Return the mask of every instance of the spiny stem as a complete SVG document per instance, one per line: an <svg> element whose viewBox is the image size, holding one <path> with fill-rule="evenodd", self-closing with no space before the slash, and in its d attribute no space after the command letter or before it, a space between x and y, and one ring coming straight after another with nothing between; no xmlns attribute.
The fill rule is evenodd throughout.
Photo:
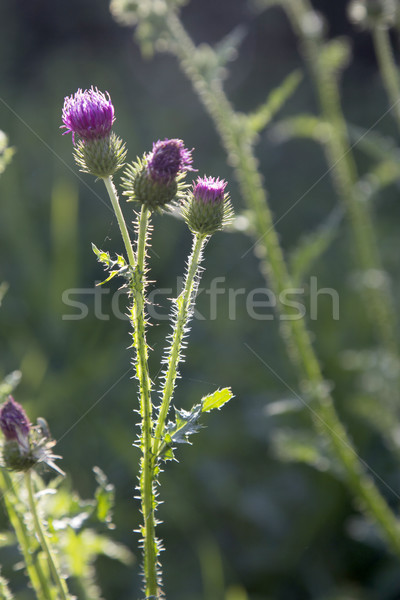
<svg viewBox="0 0 400 600"><path fill-rule="evenodd" d="M34 497L31 474L30 470L25 473L25 481L28 493L28 500L31 513L33 518L34 526L37 535L42 549L46 556L50 571L52 575L55 584L59 591L60 596L60 600L68 600L68 591L64 580L60 576L52 552L42 528L37 511L36 502Z"/></svg>
<svg viewBox="0 0 400 600"><path fill-rule="evenodd" d="M157 573L157 557L158 553L155 532L155 518L154 513L155 509L154 476L152 454L152 417L151 384L148 369L148 356L145 332L145 302L144 298L146 243L149 219L149 211L143 204L138 222L137 263L134 272L132 318L134 329L133 338L136 351L136 370L140 388L140 408L142 420L141 439L141 446L142 452L140 485L142 509L144 522L143 527L144 571L146 597L158 597L159 587Z"/></svg>
<svg viewBox="0 0 400 600"><path fill-rule="evenodd" d="M206 80L194 59L196 48L184 29L177 15L169 10L166 20L166 26L174 42L174 50L181 62L182 67L189 78L215 123L230 158L235 168L243 196L254 215L254 222L258 238L257 243L266 250L266 258L264 265L276 297L282 298L286 290L293 287L275 229L253 149L253 140L243 135L242 122L232 108L219 82L215 80L211 82ZM325 383L317 357L312 346L311 339L303 319L294 320L288 306L284 303L279 303L278 310L288 318L281 321L284 328L282 337L287 347L288 352L297 368L301 388L308 388L315 427L329 440L333 453L345 471L349 487L361 502L364 510L380 527L383 536L394 553L400 557L400 546L399 523L371 477L365 472L363 464L353 447L349 437L338 417L330 394Z"/></svg>
<svg viewBox="0 0 400 600"><path fill-rule="evenodd" d="M190 318L195 292L197 288L199 267L202 257L202 250L206 240L205 236L197 234L193 239L193 248L189 260L185 279L184 288L177 301L177 312L175 318L171 345L166 355L168 360L168 364L163 386L162 391L162 400L159 412L155 434L153 442L153 452L154 460L157 460L158 452L161 444L165 429L166 421L174 389L176 379L178 372L177 368L181 357L182 341L186 326Z"/></svg>
<svg viewBox="0 0 400 600"><path fill-rule="evenodd" d="M110 200L116 216L120 230L127 254L129 263L132 269L134 268L136 263L127 227L120 206L117 192L112 180L111 176L103 179L105 185L109 195Z"/></svg>
<svg viewBox="0 0 400 600"><path fill-rule="evenodd" d="M152 418L151 385L148 369L148 356L145 329L145 302L144 295L146 244L149 220L149 211L143 204L138 221L138 233L136 259L133 251L127 227L119 203L117 193L110 176L104 180L114 211L116 215L133 276L132 289L133 299L130 318L133 326L133 344L136 351L135 367L140 390L140 410L142 422L141 437L141 447L142 453L140 483L140 489L143 518L144 576L146 597L158 597L157 558L158 551L155 535L155 519L154 514L155 508L154 477L152 455Z"/></svg>
<svg viewBox="0 0 400 600"><path fill-rule="evenodd" d="M382 271L382 267L375 230L368 204L363 198L357 185L358 179L357 169L348 139L347 128L341 107L339 86L336 76L321 61L322 43L313 36L307 36L302 25L312 8L308 0L282 0L283 5L302 44L302 48L313 78L323 116L326 121L332 125L331 132L326 144L328 160L337 191L345 207L352 233L356 257L362 275ZM396 334L397 315L394 308L394 303L384 277L381 283L372 286L366 282L363 297L367 315L375 329L376 335L388 352L398 356L398 344Z"/></svg>
<svg viewBox="0 0 400 600"><path fill-rule="evenodd" d="M10 521L14 529L24 560L29 578L38 600L48 600L51 596L48 582L41 566L40 561L34 559L34 553L30 541L30 536L23 519L17 509L18 500L13 491L13 482L9 473L5 469L0 469L0 489L3 493L3 498ZM15 498L10 498L11 493Z"/></svg>
<svg viewBox="0 0 400 600"><path fill-rule="evenodd" d="M390 102L394 117L400 131L400 78L399 71L394 58L393 50L391 45L389 31L384 25L377 24L372 30L372 34L379 67L385 89Z"/></svg>

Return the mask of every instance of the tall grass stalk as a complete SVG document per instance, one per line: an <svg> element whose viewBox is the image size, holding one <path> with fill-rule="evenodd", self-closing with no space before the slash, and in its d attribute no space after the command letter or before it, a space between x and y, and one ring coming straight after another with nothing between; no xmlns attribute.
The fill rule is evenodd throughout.
<svg viewBox="0 0 400 600"><path fill-rule="evenodd" d="M225 94L218 78L210 80L205 78L195 59L197 50L176 13L170 9L165 18L165 28L172 42L172 48L179 60L183 69L213 120L235 170L243 196L254 217L258 244L266 250L265 268L277 299L282 291L291 287L291 281L275 229L253 149L254 138L248 130L243 116L235 113ZM388 545L395 554L400 557L400 541L398 521L372 479L367 473L339 419L315 354L304 320L290 320L291 308L278 302L278 310L290 319L284 321L282 336L288 351L297 369L302 389L309 399L315 426L329 441L333 453L345 472L348 485L366 513L375 521ZM362 226L354 219L358 224L363 260L370 265L375 254L363 246L367 238ZM393 333L386 328L387 302L385 298L385 308L381 315L382 334L390 347L395 348L391 340ZM365 221L365 210L362 214ZM354 211L358 216L358 208Z"/></svg>

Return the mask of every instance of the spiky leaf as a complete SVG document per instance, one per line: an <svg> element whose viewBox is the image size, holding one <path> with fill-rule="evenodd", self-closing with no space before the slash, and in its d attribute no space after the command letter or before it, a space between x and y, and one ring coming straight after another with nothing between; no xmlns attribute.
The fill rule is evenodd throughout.
<svg viewBox="0 0 400 600"><path fill-rule="evenodd" d="M215 409L219 409L230 400L234 396L230 388L224 388L220 390L217 390L213 393L203 398L201 402L201 412L209 412Z"/></svg>

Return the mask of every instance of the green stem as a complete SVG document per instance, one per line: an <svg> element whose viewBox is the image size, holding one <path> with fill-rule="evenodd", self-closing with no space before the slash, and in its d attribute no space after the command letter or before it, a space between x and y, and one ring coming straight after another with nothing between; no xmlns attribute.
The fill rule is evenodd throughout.
<svg viewBox="0 0 400 600"><path fill-rule="evenodd" d="M13 490L13 482L9 473L5 469L0 469L0 487L9 519L14 529L24 560L29 578L38 600L47 600L51 598L51 594L48 582L39 561L34 559L35 554L31 544L29 531L28 533L23 517L17 509L18 504L18 500ZM9 498L12 493L13 498Z"/></svg>
<svg viewBox="0 0 400 600"><path fill-rule="evenodd" d="M372 29L372 34L379 67L385 89L393 110L393 115L400 131L400 75L394 57L388 29L383 26L377 25Z"/></svg>
<svg viewBox="0 0 400 600"><path fill-rule="evenodd" d="M138 233L136 259L135 258L126 224L119 204L118 197L115 187L110 177L104 180L119 226L133 275L132 289L133 299L131 310L131 320L133 328L133 344L136 351L135 367L140 390L140 410L142 422L141 437L141 447L142 453L140 483L140 489L143 518L144 577L146 597L158 597L159 584L157 575L158 553L157 541L155 535L155 518L154 514L156 503L154 491L154 476L152 454L152 418L151 385L148 368L148 355L145 331L145 298L144 300L146 244L149 220L149 211L143 204L138 222Z"/></svg>
<svg viewBox="0 0 400 600"><path fill-rule="evenodd" d="M132 269L134 269L136 263L127 227L120 206L117 192L112 180L111 176L103 179L105 185L109 195L110 200L116 216L123 240L127 254L129 263Z"/></svg>
<svg viewBox="0 0 400 600"><path fill-rule="evenodd" d="M158 548L155 533L155 511L156 503L154 489L154 475L152 455L152 417L151 384L148 369L148 354L145 333L145 302L144 298L145 282L145 272L146 242L149 219L149 211L143 204L138 224L137 257L137 264L134 272L132 318L134 329L133 338L136 351L136 371L140 387L140 408L142 421L141 438L141 447L142 451L140 485L142 510L144 522L143 527L144 573L146 597L159 597L159 583L157 574L158 556Z"/></svg>
<svg viewBox="0 0 400 600"><path fill-rule="evenodd" d="M164 384L162 390L162 400L159 412L153 443L153 450L154 460L157 460L158 455L165 429L166 421L170 405L174 390L176 378L178 373L178 365L181 358L182 342L186 327L191 315L194 298L198 282L198 271L202 258L202 251L207 237L196 234L193 239L193 248L189 260L185 279L184 288L177 301L177 312L175 318L171 344L169 349L166 354L167 358L167 369L165 375Z"/></svg>
<svg viewBox="0 0 400 600"><path fill-rule="evenodd" d="M323 117L331 126L326 145L327 157L334 182L339 196L343 202L351 229L357 262L361 272L365 277L363 298L366 312L375 329L377 337L388 352L398 355L398 345L396 331L397 314L394 308L394 303L384 277L376 277L373 283L369 283L369 274L383 272L375 230L370 212L370 208L357 185L358 175L353 153L349 143L346 123L342 112L337 75L331 72L327 66L322 64L320 57L323 50L322 42L312 36L307 36L302 26L308 14L313 10L308 0L281 0L287 12L293 27L300 39L305 58L309 66L314 82Z"/></svg>
<svg viewBox="0 0 400 600"><path fill-rule="evenodd" d="M176 14L171 11L167 16L166 25L174 42L174 49L184 70L214 121L235 170L243 196L254 216L254 222L258 239L257 243L264 248L267 259L263 265L277 299L284 297L285 290L293 287L275 229L253 149L253 140L243 132L242 121L234 111L224 93L219 81L215 80L211 82L205 80L194 59L196 48L184 29ZM393 552L400 557L400 541L398 521L372 480L365 471L335 410L332 398L325 382L304 321L294 319L290 307L280 302L278 307L283 317L281 322L284 329L282 337L298 371L301 387L311 399L311 406L315 426L330 442L332 451L345 471L349 487L361 502L364 510L379 525L383 535Z"/></svg>
<svg viewBox="0 0 400 600"><path fill-rule="evenodd" d="M32 482L31 471L27 471L25 474L25 481L28 493L28 500L31 513L33 518L34 526L36 533L43 551L45 553L49 567L51 573L55 584L59 591L59 596L60 600L67 600L68 596L68 591L64 580L60 576L52 552L42 528L37 511L36 502L34 496Z"/></svg>

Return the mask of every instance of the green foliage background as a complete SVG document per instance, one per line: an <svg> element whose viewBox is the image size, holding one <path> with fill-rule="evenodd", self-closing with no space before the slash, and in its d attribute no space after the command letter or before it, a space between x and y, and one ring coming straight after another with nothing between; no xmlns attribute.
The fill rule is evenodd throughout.
<svg viewBox="0 0 400 600"><path fill-rule="evenodd" d="M109 251L121 251L119 233L102 185L76 171L70 137L60 135L63 97L92 84L110 92L117 113L116 132L127 142L130 160L150 149L154 140L180 136L191 149L199 172L226 177L237 213L244 207L215 131L173 57L161 55L145 61L132 40L132 32L113 23L106 0L58 3L3 0L0 9L0 125L17 151L0 180L0 280L10 284L0 312L0 376L21 368L23 378L16 395L34 421L38 415L48 419L66 470L83 498L94 492L93 465L99 465L116 487L115 539L134 549L140 517L138 502L133 500L139 455L132 445L136 438L137 402L130 364L128 321L112 317L112 299L118 283L110 282L110 293L102 295L101 318L95 315L94 283L104 276L91 250L91 242ZM218 296L216 320L210 318L210 297L202 291L197 308L203 319L195 319L176 403L187 409L218 387L231 386L237 398L213 416L191 445L179 449L180 463L169 464L162 478L160 534L167 544L163 559L167 597L184 600L257 600L395 600L400 598L399 568L358 512L335 470L331 470L310 432L311 445L302 432L311 431L309 414L296 403L294 374L283 349L276 320L257 321L249 317L245 301L248 291L266 287L248 237L237 232L215 235L206 249L206 270L201 286L207 289L214 277L226 277L226 287L246 292L237 295L235 319L229 314L227 295ZM340 221L331 244L312 270L319 286L337 289L340 299L340 321L333 321L329 297L319 297L317 320L310 322L327 380L335 382L334 398L363 457L392 489L400 489L398 467L386 448L385 437L367 418L380 402L381 381L390 376L390 365L373 346L372 334L360 304L345 224ZM303 68L296 42L279 8L258 15L242 0L193 0L181 13L196 43L216 43L236 26L245 37L226 84L230 98L238 109L251 112L294 68ZM278 131L272 127L260 136L258 154L284 248L289 254L302 238L325 222L337 202L320 148L307 139L280 144ZM328 17L331 35L351 35L354 55L343 81L343 107L350 123L396 138L390 114L378 121L388 108L367 34L355 33L345 19L345 2L314 2ZM190 248L190 236L182 223L170 217L155 218L151 263L153 286L175 290ZM373 199L385 266L397 283L399 270L398 233L400 220L397 184ZM102 558L98 571L105 599L120 600L139 597L140 572ZM306 76L278 118L316 111L313 90ZM63 315L74 312L62 300L63 291L72 288L87 288L88 314L84 320L64 320ZM160 320L150 330L152 377L157 377L168 321ZM355 150L361 173L370 168L372 160L360 149ZM3 574L9 575L18 558L2 552ZM300 459L315 466L285 461L296 450ZM389 502L396 508L399 498L383 487ZM22 576L19 599L29 598ZM259 354L270 369L257 359L247 346ZM166 296L159 312L168 312ZM118 303L123 314L123 296Z"/></svg>

